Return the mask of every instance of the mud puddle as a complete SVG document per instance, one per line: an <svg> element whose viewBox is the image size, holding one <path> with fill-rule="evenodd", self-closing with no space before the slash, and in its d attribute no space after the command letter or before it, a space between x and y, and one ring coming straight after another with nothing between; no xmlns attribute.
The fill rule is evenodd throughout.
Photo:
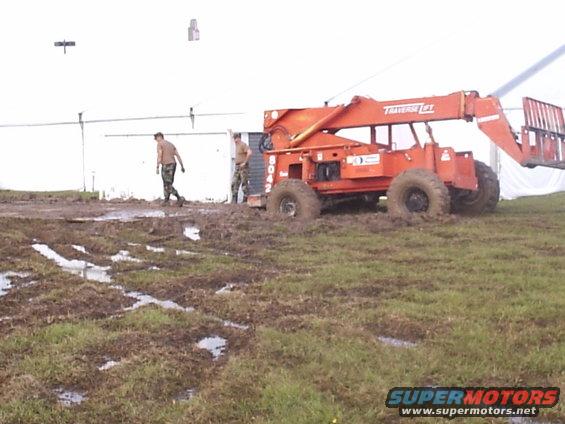
<svg viewBox="0 0 565 424"><path fill-rule="evenodd" d="M130 252L126 250L121 250L116 254L110 257L113 262L129 262L140 263L143 261L142 260L131 256Z"/></svg>
<svg viewBox="0 0 565 424"><path fill-rule="evenodd" d="M120 361L116 361L111 359L108 359L106 362L96 368L100 371L105 371L110 369L120 364Z"/></svg>
<svg viewBox="0 0 565 424"><path fill-rule="evenodd" d="M149 251L156 253L163 253L165 252L165 248L163 247L156 247L154 246L146 245L146 250Z"/></svg>
<svg viewBox="0 0 565 424"><path fill-rule="evenodd" d="M108 272L111 268L98 266L83 260L69 260L60 255L45 244L35 243L31 247L45 257L53 261L61 268L65 271L82 277L87 280L95 281L105 283L110 283L112 280Z"/></svg>
<svg viewBox="0 0 565 424"><path fill-rule="evenodd" d="M220 356L224 354L227 344L227 339L217 336L211 336L202 339L197 343L198 348L207 350L212 354L213 360L217 360Z"/></svg>
<svg viewBox="0 0 565 424"><path fill-rule="evenodd" d="M389 337L382 336L378 336L377 339L383 343L390 346L405 348L412 348L417 346L417 344L413 342L398 339Z"/></svg>
<svg viewBox="0 0 565 424"><path fill-rule="evenodd" d="M108 273L109 267L101 267L85 261L77 260L69 260L60 255L45 244L35 244L31 246L42 255L56 262L64 271L81 276L85 279L105 283L112 283L112 278ZM142 292L134 291L127 291L123 286L117 285L110 286L120 291L127 297L137 300L133 305L125 310L134 310L145 305L154 304L169 309L181 310L187 312L191 312L195 309L190 307L185 308L170 300L160 300ZM122 254L126 251L122 251L121 257L132 258L127 255Z"/></svg>
<svg viewBox="0 0 565 424"><path fill-rule="evenodd" d="M185 250L176 250L175 253L177 256L186 255L195 255L198 253L194 252Z"/></svg>
<svg viewBox="0 0 565 424"><path fill-rule="evenodd" d="M215 294L222 294L231 293L235 287L235 285L230 283L228 284L216 291Z"/></svg>
<svg viewBox="0 0 565 424"><path fill-rule="evenodd" d="M88 254L88 253L85 247L80 245L74 245L73 243L72 248L81 253Z"/></svg>
<svg viewBox="0 0 565 424"><path fill-rule="evenodd" d="M144 210L140 209L138 210L133 209L129 210L113 211L97 217L85 218L80 218L83 220L87 220L99 222L102 221L111 221L130 222L135 221L142 218L164 218L167 216L175 216L175 214L167 215L164 211L160 210Z"/></svg>
<svg viewBox="0 0 565 424"><path fill-rule="evenodd" d="M193 312L195 308L191 307L184 307L170 300L161 300L157 299L150 295L143 293L135 291L126 291L124 287L120 286L111 286L114 288L121 290L125 296L138 300L133 305L124 309L126 311L131 310L135 310L139 308L144 306L153 304L161 307L165 309L170 309L177 310L185 312Z"/></svg>
<svg viewBox="0 0 565 424"><path fill-rule="evenodd" d="M249 329L249 326L247 325L242 324L238 323L228 320L224 320L223 323L224 326L227 327L235 328L241 330L245 330Z"/></svg>
<svg viewBox="0 0 565 424"><path fill-rule="evenodd" d="M112 283L112 278L108 272L111 267L101 267L85 261L77 260L69 260L60 255L47 245L38 243L31 245L35 250L44 256L53 261L65 271L82 277L86 279L103 283ZM135 310L147 305L155 305L167 309L177 310L188 313L195 311L195 308L182 306L171 300L162 300L145 293L137 291L130 291L121 285L113 284L110 287L119 291L126 297L135 300L134 304L123 309L125 311ZM216 336L205 339L201 342L215 351L218 356L223 353L226 343L225 339ZM218 322L221 322L224 327L229 327L244 330L248 330L249 326L231 321L215 317L210 317Z"/></svg>
<svg viewBox="0 0 565 424"><path fill-rule="evenodd" d="M186 226L184 229L183 233L185 237L189 238L190 240L197 241L201 239L200 233L200 229L194 226Z"/></svg>
<svg viewBox="0 0 565 424"><path fill-rule="evenodd" d="M55 389L55 393L57 396L59 404L65 407L70 407L75 406L80 404L87 399L84 392L62 389L64 388Z"/></svg>
<svg viewBox="0 0 565 424"><path fill-rule="evenodd" d="M197 208L193 210L203 215L211 215L215 214L223 212L222 211L222 210L217 208L215 209L214 209Z"/></svg>
<svg viewBox="0 0 565 424"><path fill-rule="evenodd" d="M0 272L0 297L1 297L7 294L9 290L13 288L11 279L15 277L20 278L24 278L29 277L30 274L26 273L18 272L8 271L6 272Z"/></svg>
<svg viewBox="0 0 565 424"><path fill-rule="evenodd" d="M178 395L173 398L173 402L186 402L191 400L196 394L196 389L192 388L191 388L184 390L178 394Z"/></svg>

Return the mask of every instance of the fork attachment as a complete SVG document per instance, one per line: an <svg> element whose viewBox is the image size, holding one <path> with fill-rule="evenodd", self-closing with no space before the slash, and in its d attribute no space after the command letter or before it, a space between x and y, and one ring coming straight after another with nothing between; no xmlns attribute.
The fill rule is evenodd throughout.
<svg viewBox="0 0 565 424"><path fill-rule="evenodd" d="M523 100L523 107L525 118L525 124L522 128L521 139L522 137L522 150L524 157L523 165L530 167L541 166L565 169L565 123L563 111L561 107L526 97Z"/></svg>

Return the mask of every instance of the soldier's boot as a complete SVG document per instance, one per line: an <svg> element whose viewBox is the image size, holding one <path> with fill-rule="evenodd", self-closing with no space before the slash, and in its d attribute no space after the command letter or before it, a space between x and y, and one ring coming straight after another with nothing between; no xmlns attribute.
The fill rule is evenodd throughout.
<svg viewBox="0 0 565 424"><path fill-rule="evenodd" d="M161 206L165 207L170 205L170 203L169 199L165 199L161 202Z"/></svg>
<svg viewBox="0 0 565 424"><path fill-rule="evenodd" d="M178 207L182 207L183 206L185 202L185 198L183 196L179 196L177 200L177 205Z"/></svg>
<svg viewBox="0 0 565 424"><path fill-rule="evenodd" d="M246 195L244 195L242 200L242 204L243 202L244 204L248 202L247 201L248 196Z"/></svg>

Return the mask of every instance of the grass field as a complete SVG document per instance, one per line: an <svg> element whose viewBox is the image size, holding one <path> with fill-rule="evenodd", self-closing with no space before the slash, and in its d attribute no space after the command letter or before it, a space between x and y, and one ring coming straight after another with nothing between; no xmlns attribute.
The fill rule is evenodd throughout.
<svg viewBox="0 0 565 424"><path fill-rule="evenodd" d="M182 224L172 219L148 219L130 223L70 223L63 221L1 218L0 271L24 271L30 276L12 279L12 288L0 301L0 423L361 423L440 422L432 419L400 419L397 411L384 407L385 394L394 386L565 386L565 193L501 202L495 215L473 218L452 217L441 222L397 223L380 214L326 215L312 223L278 222L255 213L226 215L200 222L202 240L194 242L182 237ZM108 284L84 280L63 270L31 248L34 239L48 245L63 256L111 267L113 283L196 309L192 313L150 305L128 311L134 301ZM219 336L228 341L224 354L215 359L197 343L207 336ZM67 408L57 401L57 390L75 390L86 396L83 402ZM563 423L565 410L562 405L542 412L541 420ZM111 262L109 257L124 249L142 262ZM119 364L107 370L97 369L110 358ZM223 320L249 325L249 329L225 326ZM411 343L401 346L389 345L383 337ZM215 293L230 282L234 286L230 293ZM164 252L149 251L144 245L164 247ZM86 247L87 255L72 248L72 243ZM458 419L454 422L491 422L479 419ZM179 249L191 250L191 254L176 254Z"/></svg>
<svg viewBox="0 0 565 424"><path fill-rule="evenodd" d="M0 201L15 201L41 199L55 199L62 200L66 199L71 200L87 200L98 199L99 193L97 192L68 190L66 191L28 191L6 190L0 189Z"/></svg>

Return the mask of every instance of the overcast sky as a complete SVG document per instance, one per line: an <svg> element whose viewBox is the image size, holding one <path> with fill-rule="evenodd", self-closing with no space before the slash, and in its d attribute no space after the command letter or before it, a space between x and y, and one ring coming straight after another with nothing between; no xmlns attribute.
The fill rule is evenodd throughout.
<svg viewBox="0 0 565 424"><path fill-rule="evenodd" d="M335 1L142 1L40 1L21 0L0 4L0 38L2 45L1 122L69 118L74 119L78 111L87 110L91 116L111 116L144 113L179 113L196 104L200 111L263 109L272 107L316 105L354 83L404 58L401 64L337 98L336 102L346 102L353 94L366 94L382 99L446 93L462 89L476 89L486 94L565 42L565 1L399 1L381 2L361 0ZM548 73L545 82L536 86L536 92L527 94L564 99L564 57ZM187 41L187 29L191 18L198 19L202 41L191 43ZM77 41L65 56L52 42L63 39Z"/></svg>

